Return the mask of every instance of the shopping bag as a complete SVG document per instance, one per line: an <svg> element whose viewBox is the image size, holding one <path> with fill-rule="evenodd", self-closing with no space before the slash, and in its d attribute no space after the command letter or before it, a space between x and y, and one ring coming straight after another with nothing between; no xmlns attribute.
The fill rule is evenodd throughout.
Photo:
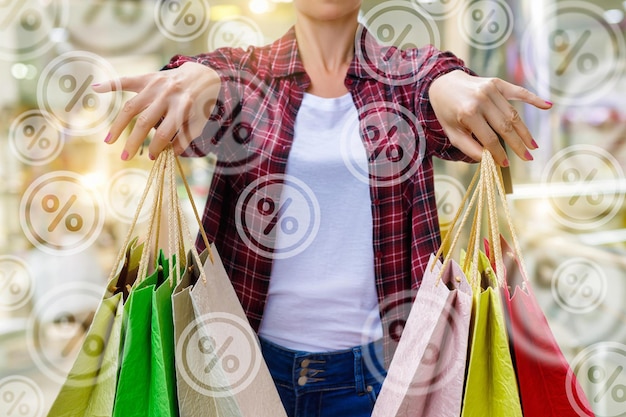
<svg viewBox="0 0 626 417"><path fill-rule="evenodd" d="M194 389L195 384L186 373L182 372L183 368L176 366L179 412L181 417L216 417L220 416L237 417L243 417L235 400L232 396L218 397L204 395L200 389ZM176 288L172 297L175 337L175 348L179 349L178 345L185 330L194 325L195 315L191 297L191 290L198 280L204 263L207 259L208 253L206 249L199 256L201 263L197 263L191 253L189 254L186 271ZM185 365L189 371L189 375L202 374L207 354L192 346L188 345L184 352L175 357L186 356ZM220 375L220 380L224 381L225 377ZM213 356L212 360L219 359Z"/></svg>
<svg viewBox="0 0 626 417"><path fill-rule="evenodd" d="M479 254L478 267L482 282L481 286L482 290L474 291L474 304L472 334L470 345L462 417L482 417L486 416L501 417L521 417L522 413L515 371L512 362L502 302L500 292L493 287L495 275L486 256L482 252Z"/></svg>
<svg viewBox="0 0 626 417"><path fill-rule="evenodd" d="M86 333L80 350L66 380L60 390L48 413L48 417L75 417L79 416L110 417L112 413L117 379L118 362L121 338L122 313L123 309L123 289L128 285L132 285L136 277L138 263L142 248L134 238L127 246L122 267L110 280L102 300L94 315L91 325Z"/></svg>
<svg viewBox="0 0 626 417"><path fill-rule="evenodd" d="M460 268L454 261L450 261L442 274L442 263L432 254L430 259L404 329L373 410L372 417L411 417L415 416L430 417L458 416L461 409L472 301L472 293L468 282Z"/></svg>
<svg viewBox="0 0 626 417"><path fill-rule="evenodd" d="M506 200L503 181L493 160L486 160L492 180L488 185L490 211L495 215L496 194L500 196L508 228L513 244L512 249L499 232L495 221L490 222L490 241L484 242L491 262L500 278L502 294L517 378L519 386L523 412L525 416L594 416L591 407L576 377L562 353L532 290L524 264L521 249ZM507 275L506 264L517 267L515 272Z"/></svg>
<svg viewBox="0 0 626 417"><path fill-rule="evenodd" d="M209 246L213 260L205 261L203 271L204 279L198 280L189 293L192 302L195 318L191 325L183 331L177 341L176 354L177 368L179 373L189 386L203 397L207 403L212 399L231 399L225 402L225 409L218 409L221 415L249 417L286 417L286 413L266 364L262 356L258 339L250 325L225 270L215 245ZM220 407L225 401L221 400L215 403Z"/></svg>
<svg viewBox="0 0 626 417"><path fill-rule="evenodd" d="M512 344L523 412L525 416L570 417L594 416L592 409L581 386L564 356L536 299L519 255L517 256L503 237L501 237L502 256L504 265L517 266L517 272L504 275L508 284L502 288L507 323ZM486 244L488 251L490 245Z"/></svg>
<svg viewBox="0 0 626 417"><path fill-rule="evenodd" d="M181 255L180 221L181 217L174 175L174 154L171 147L160 155L149 177L148 186L141 199L138 211L143 203L149 187L155 184L158 192L153 202L147 235L138 270L138 280L131 289L124 309L123 332L124 340L113 417L151 416L178 417L174 352L174 335L172 301L172 295L176 284L180 277L180 261L184 261ZM163 250L159 249L155 259L155 270L148 275L149 251L157 246L161 233L162 207L167 209L167 226L166 235L169 239L169 248L170 260L165 256Z"/></svg>

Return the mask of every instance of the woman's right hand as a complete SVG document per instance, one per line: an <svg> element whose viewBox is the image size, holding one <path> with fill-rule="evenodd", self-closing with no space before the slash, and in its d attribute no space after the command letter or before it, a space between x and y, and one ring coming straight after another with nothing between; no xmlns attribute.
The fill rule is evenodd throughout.
<svg viewBox="0 0 626 417"><path fill-rule="evenodd" d="M216 103L220 88L220 77L215 70L199 63L188 62L176 68L158 72L106 81L92 86L94 92L103 93L120 90L134 92L138 94L126 102L112 124L104 142L113 144L136 116L136 122L126 142L121 158L127 160L132 159L152 128L157 128L149 147L150 158L154 159L168 144L172 143L177 154L182 153L196 137L200 135Z"/></svg>

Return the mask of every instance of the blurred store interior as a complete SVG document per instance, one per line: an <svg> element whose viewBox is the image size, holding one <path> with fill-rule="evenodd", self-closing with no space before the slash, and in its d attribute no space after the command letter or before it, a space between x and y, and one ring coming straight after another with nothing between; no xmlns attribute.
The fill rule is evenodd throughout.
<svg viewBox="0 0 626 417"><path fill-rule="evenodd" d="M62 372L68 369L85 326L81 311L91 308L85 300L69 299L64 307L73 314L58 316L52 309L44 318L55 322L46 331L39 331L40 311L63 297L62 285L76 283L97 302L99 288L103 288L141 190L124 182L111 192L111 182L119 172L145 172L152 166L145 152L129 162L120 161L121 141L109 147L102 142L107 132L107 121L78 135L61 126L57 133L38 124L24 125L25 115L41 110L41 80L57 57L75 51L86 51L107 61L119 76L157 71L175 54L194 55L222 43L242 46L262 41L231 31L216 41L211 37L220 22L241 16L258 26L263 44L282 36L295 20L290 0L205 0L211 6L203 17L184 8L192 2L109 0L51 0L42 12L36 0L17 0L0 3L0 226L0 332L0 379L21 374L39 385L48 408L60 385ZM364 23L372 10L386 2L447 11L429 20L439 35L437 47L453 51L481 76L496 76L523 86L556 103L550 111L539 111L527 105L515 104L539 145L531 163L512 156L510 172L514 191L508 198L533 288L565 355L573 362L584 350L597 347L606 361L603 370L617 369L608 347L626 344L626 183L626 46L626 1L505 0L409 1L389 2L363 0ZM63 170L80 175L83 185L106 200L101 231L74 253L57 254L53 248L34 244L23 211L30 207L23 201L31 184L44 175ZM475 170L474 165L436 161L440 222L445 231ZM599 415L616 416L626 408L625 390L605 396L598 379L579 376ZM156 22L164 6L189 23L207 20L199 36L169 36ZM212 174L208 159L182 160L200 208ZM80 229L67 200L50 198L43 201L43 214L55 215L48 229ZM65 88L73 91L73 118L92 118L89 100L97 100L81 89L85 81L67 77ZM399 36L411 24L395 21L396 34L384 38L403 47L425 44L424 40ZM44 13L57 13L57 22L42 39L34 39L48 22ZM626 387L626 370L611 380L611 388ZM24 264L33 288L23 289ZM496 43L494 37L504 29L511 30ZM511 20L497 18L509 8ZM69 3L68 17L58 12ZM30 49L39 43L48 45L36 51ZM21 133L22 145L13 143ZM620 362L626 366L626 349Z"/></svg>

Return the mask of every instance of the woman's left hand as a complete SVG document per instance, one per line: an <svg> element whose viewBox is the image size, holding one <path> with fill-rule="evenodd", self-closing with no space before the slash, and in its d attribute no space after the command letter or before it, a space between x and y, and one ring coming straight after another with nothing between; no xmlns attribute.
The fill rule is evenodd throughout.
<svg viewBox="0 0 626 417"><path fill-rule="evenodd" d="M533 160L529 150L537 149L537 144L515 108L510 104L509 100L519 100L541 109L549 109L553 105L524 88L496 78L483 78L470 75L460 70L456 70L438 77L431 85L429 91L430 101L436 116L452 144L472 159L479 161L484 148L490 151L497 163L504 167L508 165L507 155L498 138L498 133L513 151L524 160Z"/></svg>

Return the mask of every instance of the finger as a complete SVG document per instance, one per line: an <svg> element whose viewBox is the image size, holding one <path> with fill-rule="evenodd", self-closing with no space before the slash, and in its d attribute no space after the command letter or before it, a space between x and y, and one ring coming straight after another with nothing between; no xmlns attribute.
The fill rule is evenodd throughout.
<svg viewBox="0 0 626 417"><path fill-rule="evenodd" d="M481 145L471 134L467 132L463 132L459 130L455 130L447 133L448 137L451 143L458 149L466 155L475 161L480 161L482 158L483 149Z"/></svg>
<svg viewBox="0 0 626 417"><path fill-rule="evenodd" d="M167 114L158 127L149 146L149 154L151 158L155 158L173 141L177 141L177 135L181 126L181 117L176 117L172 114Z"/></svg>
<svg viewBox="0 0 626 417"><path fill-rule="evenodd" d="M552 103L541 98L527 89L500 79L495 79L496 85L499 90L507 100L513 100L522 101L541 109L548 109L552 107Z"/></svg>
<svg viewBox="0 0 626 417"><path fill-rule="evenodd" d="M485 119L491 129L501 136L502 138L519 157L524 160L532 160L533 158L529 152L523 140L517 132L514 122L510 119L510 115L503 113L501 109L490 101L489 101L482 106ZM508 107L512 107L507 101L503 99L507 106ZM516 111L515 116L519 122L519 115ZM501 141L497 137L498 142Z"/></svg>
<svg viewBox="0 0 626 417"><path fill-rule="evenodd" d="M98 93L104 93L116 91L122 91L139 92L143 90L147 84L151 81L155 74L144 74L144 75L128 77L121 77L116 79L112 79L93 84L91 86L94 91Z"/></svg>
<svg viewBox="0 0 626 417"><path fill-rule="evenodd" d="M485 115L477 114L468 121L467 127L482 146L490 152L497 163L502 166L508 166L508 161L507 156L505 151L501 144L499 139L496 133L488 123Z"/></svg>
<svg viewBox="0 0 626 417"><path fill-rule="evenodd" d="M510 124L515 130L526 148L536 150L538 146L527 127L521 118L518 111L507 101L505 97L498 92L493 93L495 94L490 94L490 98L503 115L505 122ZM508 139L503 136L505 141ZM525 150L519 149L521 151L525 152Z"/></svg>
<svg viewBox="0 0 626 417"><path fill-rule="evenodd" d="M155 102L153 96L147 92L139 94L125 102L122 108L111 125L107 136L105 142L110 144L115 143L124 130L129 125L133 118L145 110L150 104ZM157 121L164 114L162 113L158 116Z"/></svg>
<svg viewBox="0 0 626 417"><path fill-rule="evenodd" d="M148 135L151 129L160 122L166 110L166 102L162 100L156 100L142 112L140 114L136 121L134 126L127 140L122 153L122 159L127 160L133 158L137 151Z"/></svg>

